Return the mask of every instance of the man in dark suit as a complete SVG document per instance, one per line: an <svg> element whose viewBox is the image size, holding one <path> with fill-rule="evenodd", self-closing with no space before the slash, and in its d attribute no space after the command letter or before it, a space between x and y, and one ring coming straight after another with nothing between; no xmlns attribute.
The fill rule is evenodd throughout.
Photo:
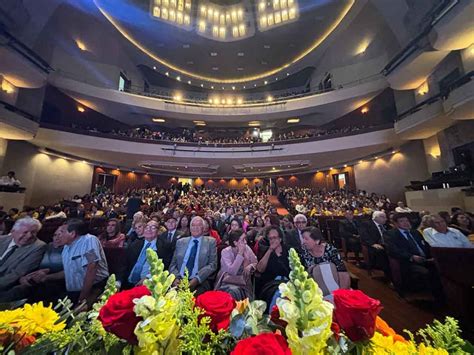
<svg viewBox="0 0 474 355"><path fill-rule="evenodd" d="M339 226L339 231L340 237L344 239L346 243L348 251L354 252L357 262L359 262L359 254L361 250L359 231L359 226L360 226L359 222L354 219L354 215L352 210L347 209L344 215L344 219L340 221Z"/></svg>
<svg viewBox="0 0 474 355"><path fill-rule="evenodd" d="M430 253L430 248L418 230L414 229L413 230L407 214L402 213L395 213L392 218L395 228L385 233L385 243L388 255L398 260L401 268L403 287L411 289L430 289L436 301L440 303L444 303L444 297L439 275Z"/></svg>
<svg viewBox="0 0 474 355"><path fill-rule="evenodd" d="M295 229L285 232L285 243L288 248L294 248L301 257L303 252L302 239L302 232L307 226L307 217L303 214L298 214L293 218L293 222L295 226Z"/></svg>
<svg viewBox="0 0 474 355"><path fill-rule="evenodd" d="M14 286L18 284L19 279L23 276L37 269L39 266L46 248L46 244L37 239L37 234L42 225L39 221L30 217L25 217L16 221L9 235L4 236L0 236L0 303L5 294Z"/></svg>
<svg viewBox="0 0 474 355"><path fill-rule="evenodd" d="M384 271L385 275L390 279L390 271L388 258L384 246L384 238L383 236L387 229L385 226L387 219L385 212L379 211L375 211L372 215L372 220L366 222L361 224L359 230L361 243L368 247L369 257L369 263Z"/></svg>
<svg viewBox="0 0 474 355"><path fill-rule="evenodd" d="M157 251L158 255L162 260L164 264L165 270L169 269L171 262L176 246L176 242L181 236L180 232L177 231L177 219L173 216L169 216L165 223L167 231L163 233L158 237L157 242Z"/></svg>
<svg viewBox="0 0 474 355"><path fill-rule="evenodd" d="M204 220L198 216L191 219L190 227L191 237L180 238L176 243L176 248L171 263L169 271L177 277L174 283L175 287L185 275L185 270L188 270L189 285L191 290L196 290L196 296L211 289L211 285L207 279L217 270L217 253L216 242L215 238L203 236L204 228Z"/></svg>

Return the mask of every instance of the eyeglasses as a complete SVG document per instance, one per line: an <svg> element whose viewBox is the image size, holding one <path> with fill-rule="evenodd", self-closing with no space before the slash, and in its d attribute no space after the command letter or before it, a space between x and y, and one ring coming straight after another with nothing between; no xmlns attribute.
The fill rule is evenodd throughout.
<svg viewBox="0 0 474 355"><path fill-rule="evenodd" d="M150 230L156 230L159 228L156 226L147 226L146 225L145 230L149 229Z"/></svg>

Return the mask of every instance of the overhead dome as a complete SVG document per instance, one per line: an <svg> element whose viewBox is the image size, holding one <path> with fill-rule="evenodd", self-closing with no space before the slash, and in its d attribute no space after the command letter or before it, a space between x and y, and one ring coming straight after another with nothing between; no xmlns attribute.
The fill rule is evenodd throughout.
<svg viewBox="0 0 474 355"><path fill-rule="evenodd" d="M320 45L342 21L354 4L354 0L316 2L305 0L293 0L251 1L247 0L218 2L206 0L128 0L121 2L110 0L94 0L97 6L105 17L132 43L164 67L197 79L226 83L233 83L249 81L275 74L299 61Z"/></svg>

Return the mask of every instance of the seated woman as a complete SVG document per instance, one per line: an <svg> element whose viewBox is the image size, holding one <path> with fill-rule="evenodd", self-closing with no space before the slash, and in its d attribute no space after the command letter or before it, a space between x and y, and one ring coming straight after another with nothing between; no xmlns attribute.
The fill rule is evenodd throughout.
<svg viewBox="0 0 474 355"><path fill-rule="evenodd" d="M474 231L473 224L470 218L466 213L460 212L456 212L452 217L450 227L452 227L457 229L462 232L465 236L468 236L474 234Z"/></svg>
<svg viewBox="0 0 474 355"><path fill-rule="evenodd" d="M246 242L246 234L241 230L236 230L229 233L229 246L222 250L221 259L221 266L217 278L215 289L225 291L231 294L235 300L242 300L246 298L254 299L251 275L255 270L257 263L257 258Z"/></svg>
<svg viewBox="0 0 474 355"><path fill-rule="evenodd" d="M230 233L237 230L242 230L243 228L241 220L237 218L233 218L227 228L227 230L222 239L223 242L227 244L228 244L229 238Z"/></svg>
<svg viewBox="0 0 474 355"><path fill-rule="evenodd" d="M288 280L290 269L288 257L288 251L283 242L283 234L279 226L272 226L267 229L266 239L267 238L269 242L269 247L257 265L256 269L260 273L258 298L267 302L267 311L271 311L271 310L280 294L278 288L278 286Z"/></svg>
<svg viewBox="0 0 474 355"><path fill-rule="evenodd" d="M136 240L143 238L144 230L147 223L147 221L146 217L143 217L142 219L135 221L134 222L131 230L127 236L127 241L126 239L125 246L127 247L133 243Z"/></svg>
<svg viewBox="0 0 474 355"><path fill-rule="evenodd" d="M337 289L350 289L350 276L338 251L335 247L328 243L324 242L322 235L319 229L314 227L309 227L302 231L303 246L304 246L302 260L308 272L318 284L323 293L323 296L330 296L332 292Z"/></svg>
<svg viewBox="0 0 474 355"><path fill-rule="evenodd" d="M105 232L101 234L99 238L103 248L123 248L126 238L124 234L120 232L120 220L113 218L108 220Z"/></svg>
<svg viewBox="0 0 474 355"><path fill-rule="evenodd" d="M189 237L190 235L189 222L189 218L185 215L183 215L179 221L177 229L181 236L182 237Z"/></svg>
<svg viewBox="0 0 474 355"><path fill-rule="evenodd" d="M216 241L216 246L219 247L221 243L221 239L218 233L215 229L213 229L214 222L212 217L207 217L205 218L204 219L204 230L203 235L212 237L217 240Z"/></svg>

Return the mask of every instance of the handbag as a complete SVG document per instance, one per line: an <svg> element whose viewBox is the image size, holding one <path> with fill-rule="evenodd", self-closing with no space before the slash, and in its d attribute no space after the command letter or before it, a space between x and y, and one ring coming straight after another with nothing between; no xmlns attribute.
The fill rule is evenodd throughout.
<svg viewBox="0 0 474 355"><path fill-rule="evenodd" d="M222 285L227 284L233 285L241 287L246 287L247 283L243 275L231 275L227 272L223 272L220 276L215 285L215 289L219 289Z"/></svg>

